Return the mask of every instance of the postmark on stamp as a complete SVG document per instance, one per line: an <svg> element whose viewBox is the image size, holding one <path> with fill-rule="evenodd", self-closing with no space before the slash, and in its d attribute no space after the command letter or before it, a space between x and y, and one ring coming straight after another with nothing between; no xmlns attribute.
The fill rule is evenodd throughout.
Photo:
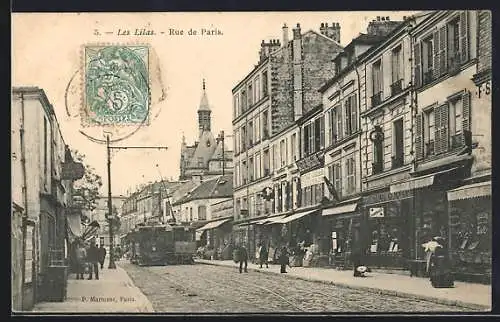
<svg viewBox="0 0 500 322"><path fill-rule="evenodd" d="M93 45L84 47L84 81L83 98L84 117L81 121L88 126L125 125L134 125L146 123L149 115L150 98L149 71L149 47L144 45Z"/></svg>

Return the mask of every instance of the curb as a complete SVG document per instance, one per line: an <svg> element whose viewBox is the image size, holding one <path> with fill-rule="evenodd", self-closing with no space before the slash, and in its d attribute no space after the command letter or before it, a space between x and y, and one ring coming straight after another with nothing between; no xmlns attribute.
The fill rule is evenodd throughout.
<svg viewBox="0 0 500 322"><path fill-rule="evenodd" d="M394 296L408 298L410 299L423 300L439 304L455 306L468 309L485 311L489 312L492 308L489 306L478 304L469 303L461 301L444 299L431 296L422 295L418 295L410 293L376 288L364 286L360 286L337 282L332 281L328 281L292 275L287 275L287 277L306 281L332 285L348 289L362 290L377 294ZM249 267L248 270L265 274L275 275L279 273L272 271L267 271ZM227 265L222 265L217 263L207 262L200 262L195 260L195 263L200 264L227 267L232 267Z"/></svg>
<svg viewBox="0 0 500 322"><path fill-rule="evenodd" d="M125 275L128 279L127 283L126 281L127 286L131 287L137 294L139 298L140 304L139 306L138 304L138 312L155 312L152 304L146 296L133 282L133 281L128 274L122 267L116 267L122 270Z"/></svg>

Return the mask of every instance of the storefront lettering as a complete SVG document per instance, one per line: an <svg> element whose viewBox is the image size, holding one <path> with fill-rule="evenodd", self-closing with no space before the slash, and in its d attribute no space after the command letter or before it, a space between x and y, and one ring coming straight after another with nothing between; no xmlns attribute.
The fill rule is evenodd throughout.
<svg viewBox="0 0 500 322"><path fill-rule="evenodd" d="M364 197L364 203L367 204L373 204L391 201L405 199L413 197L412 191L400 191L396 192L384 191L386 192L382 192L369 195Z"/></svg>

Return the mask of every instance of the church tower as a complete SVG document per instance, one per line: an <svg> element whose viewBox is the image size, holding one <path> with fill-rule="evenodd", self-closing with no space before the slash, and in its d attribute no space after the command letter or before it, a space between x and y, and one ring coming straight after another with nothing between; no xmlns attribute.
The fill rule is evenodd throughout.
<svg viewBox="0 0 500 322"><path fill-rule="evenodd" d="M206 92L205 80L203 78L203 91L200 103L198 110L199 134L200 138L203 132L204 131L210 131L211 129L211 111L208 102L208 100Z"/></svg>

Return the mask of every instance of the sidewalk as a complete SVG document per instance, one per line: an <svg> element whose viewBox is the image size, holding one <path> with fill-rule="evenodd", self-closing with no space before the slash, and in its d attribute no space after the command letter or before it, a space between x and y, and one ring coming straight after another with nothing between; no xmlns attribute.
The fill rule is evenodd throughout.
<svg viewBox="0 0 500 322"><path fill-rule="evenodd" d="M44 302L36 304L32 312L54 313L65 312L81 313L98 312L106 313L131 312L154 312L152 305L143 293L135 286L130 278L124 270L119 267L119 262L117 262L117 268L112 270L107 268L108 263L105 263L104 268L99 270L100 280L76 280L76 274L70 274L68 281L67 292L67 298L65 302ZM89 276L85 274L85 279Z"/></svg>
<svg viewBox="0 0 500 322"><path fill-rule="evenodd" d="M492 293L491 286L464 282L455 282L455 288L444 288L440 289L432 287L428 278L413 277L396 274L379 273L379 272L368 273L366 278L355 278L352 274L352 270L339 270L328 268L297 267L287 268L288 273L284 276L311 281L327 283L342 287L365 290L381 294L394 295L402 297L426 300L441 304L461 306L472 310L485 311L491 311ZM269 268L265 268L260 269L258 265L249 263L248 270L271 274L280 274L279 265L274 265L270 264ZM236 269L237 265L232 261L206 260L196 259L195 263L232 267Z"/></svg>

